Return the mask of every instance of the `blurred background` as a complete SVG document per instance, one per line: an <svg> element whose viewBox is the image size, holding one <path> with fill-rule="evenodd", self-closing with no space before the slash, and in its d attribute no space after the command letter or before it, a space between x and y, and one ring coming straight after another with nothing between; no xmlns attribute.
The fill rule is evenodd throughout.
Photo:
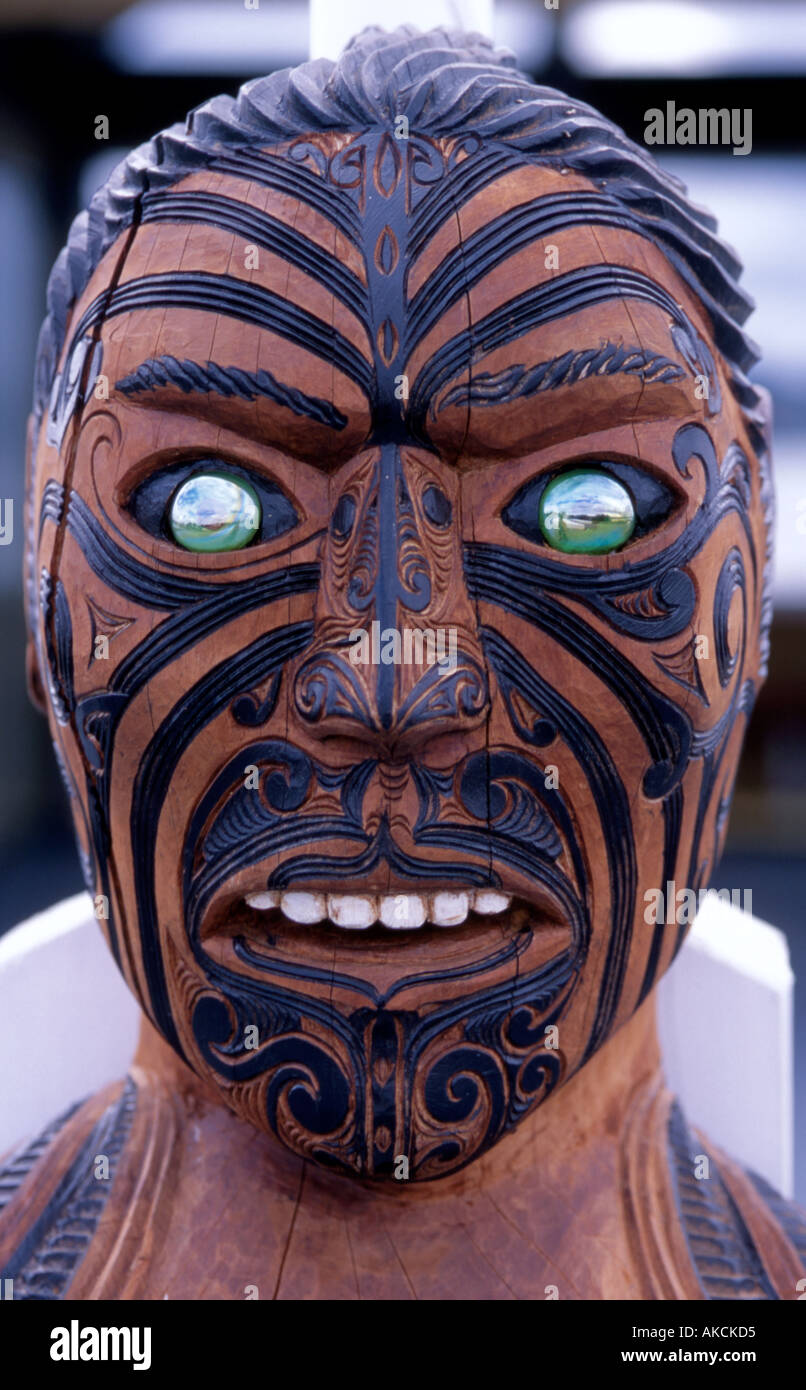
<svg viewBox="0 0 806 1390"><path fill-rule="evenodd" d="M786 932L796 977L796 1196L806 1205L806 587L806 305L806 165L802 143L802 102L806 57L806 2L786 0L560 0L555 11L539 0L496 0L493 33L537 79L599 108L641 144L647 110L673 100L677 106L752 109L752 153L740 157L718 147L652 150L719 219L721 234L736 247L745 265L744 282L758 305L749 327L765 354L756 377L771 389L775 404L775 460L778 500L776 580L771 672L750 726L724 857L714 886L752 890L753 912ZM43 720L27 702L23 667L22 566L23 451L37 333L43 316L46 278L71 221L122 154L218 91L235 92L242 81L309 57L309 0L68 0L0 0L0 498L14 500L14 540L0 547L0 632L3 678L0 684L0 934L22 918L82 888L66 807ZM405 19L405 7L363 0L362 19L393 25ZM109 140L96 140L97 116L108 116Z"/></svg>

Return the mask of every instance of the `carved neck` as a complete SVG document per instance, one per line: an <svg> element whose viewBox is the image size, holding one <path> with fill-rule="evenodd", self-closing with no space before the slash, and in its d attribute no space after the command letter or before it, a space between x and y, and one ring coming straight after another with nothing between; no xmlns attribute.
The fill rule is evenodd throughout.
<svg viewBox="0 0 806 1390"><path fill-rule="evenodd" d="M157 1223L160 1235L158 1254L136 1283L136 1297L193 1297L200 1271L219 1270L218 1297L242 1297L246 1285L272 1290L270 1298L412 1297L451 1298L460 1287L467 1298L649 1298L672 1286L676 1296L697 1296L676 1273L673 1286L652 1271L687 1267L686 1254L658 1255L659 1241L679 1224L669 1200L657 1205L661 1215L647 1235L635 1212L648 1201L643 1188L666 1189L668 1093L663 1090L651 995L633 1019L608 1041L589 1063L518 1128L462 1171L431 1182L357 1182L307 1162L229 1112L179 1060L150 1026L145 1024L134 1070L146 1121L132 1141L131 1169L139 1175L151 1154L147 1212L126 1217L144 1241ZM194 1229L194 1266L186 1268L188 1226ZM232 1253L222 1266L221 1248Z"/></svg>
<svg viewBox="0 0 806 1390"><path fill-rule="evenodd" d="M584 1155L589 1152L591 1163L602 1148L617 1145L636 1091L662 1080L654 998L652 994L635 1014L589 1061L583 1070L565 1084L517 1128L468 1167L444 1179L407 1187L408 1194L463 1192L501 1180L541 1162L546 1153L574 1156L575 1165L585 1162ZM211 1105L219 1119L227 1113L216 1091L197 1077L179 1058L144 1017L134 1064L161 1081L164 1088L177 1096L187 1113L204 1114ZM325 1172L322 1179L337 1186L347 1183L354 1194L357 1188L370 1198L401 1190L398 1184L357 1183ZM250 1143L248 1159L245 1154L242 1122L233 1117L231 1130L232 1162L254 1164L254 1149ZM267 1166L299 1163L270 1136L261 1135Z"/></svg>

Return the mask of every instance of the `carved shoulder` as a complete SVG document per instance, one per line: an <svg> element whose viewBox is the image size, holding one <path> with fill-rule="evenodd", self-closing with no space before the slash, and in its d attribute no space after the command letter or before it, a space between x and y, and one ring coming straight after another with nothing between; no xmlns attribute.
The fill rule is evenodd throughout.
<svg viewBox="0 0 806 1390"><path fill-rule="evenodd" d="M91 1245L114 1184L119 1161L131 1127L136 1097L135 1083L129 1077L66 1111L39 1135L5 1160L0 1171L0 1278L13 1280L13 1296L16 1300L63 1298Z"/></svg>
<svg viewBox="0 0 806 1390"><path fill-rule="evenodd" d="M796 1204L780 1196L766 1180L742 1168L701 1135L689 1128L677 1103L671 1109L669 1124L670 1165L674 1175L678 1207L690 1257L706 1299L797 1299L806 1289L806 1215Z"/></svg>

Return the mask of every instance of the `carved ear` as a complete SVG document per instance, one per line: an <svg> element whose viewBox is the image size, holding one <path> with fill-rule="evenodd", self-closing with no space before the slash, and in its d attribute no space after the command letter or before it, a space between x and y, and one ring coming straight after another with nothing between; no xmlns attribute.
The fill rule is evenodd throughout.
<svg viewBox="0 0 806 1390"><path fill-rule="evenodd" d="M26 680L29 697L33 705L43 714L47 714L47 700L35 641L31 626L30 586L35 570L35 555L29 553L28 547L31 543L30 510L33 505L33 444L34 434L32 414L28 419L26 435L25 490L25 517L24 522L25 540L24 579L26 632Z"/></svg>

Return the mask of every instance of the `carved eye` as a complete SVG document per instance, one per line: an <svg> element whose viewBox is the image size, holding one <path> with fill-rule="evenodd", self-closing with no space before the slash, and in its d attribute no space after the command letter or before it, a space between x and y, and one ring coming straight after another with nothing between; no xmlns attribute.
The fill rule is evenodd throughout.
<svg viewBox="0 0 806 1390"><path fill-rule="evenodd" d="M184 548L193 551L216 552L240 549L252 542L259 529L261 518L260 504L256 493L249 483L224 474L211 472L199 474L185 482L174 495L169 512L169 526L174 539Z"/></svg>
<svg viewBox="0 0 806 1390"><path fill-rule="evenodd" d="M637 467L608 461L570 469L552 476L542 475L526 484L503 512L503 521L513 530L531 540L568 554L607 554L618 550L634 537L646 534L668 516L674 504L674 494L668 488Z"/></svg>
<svg viewBox="0 0 806 1390"><path fill-rule="evenodd" d="M184 549L199 553L218 553L239 550L249 545L274 539L294 527L299 519L295 509L278 486L267 479L215 459L175 465L159 471L141 483L131 496L128 506L141 526L151 534L173 542Z"/></svg>
<svg viewBox="0 0 806 1390"><path fill-rule="evenodd" d="M628 540L634 531L636 517L632 498L626 487L616 479L593 470L575 470L554 479L544 490L540 501L539 514L540 529L545 539L552 548L568 553L604 554L616 550Z"/></svg>

